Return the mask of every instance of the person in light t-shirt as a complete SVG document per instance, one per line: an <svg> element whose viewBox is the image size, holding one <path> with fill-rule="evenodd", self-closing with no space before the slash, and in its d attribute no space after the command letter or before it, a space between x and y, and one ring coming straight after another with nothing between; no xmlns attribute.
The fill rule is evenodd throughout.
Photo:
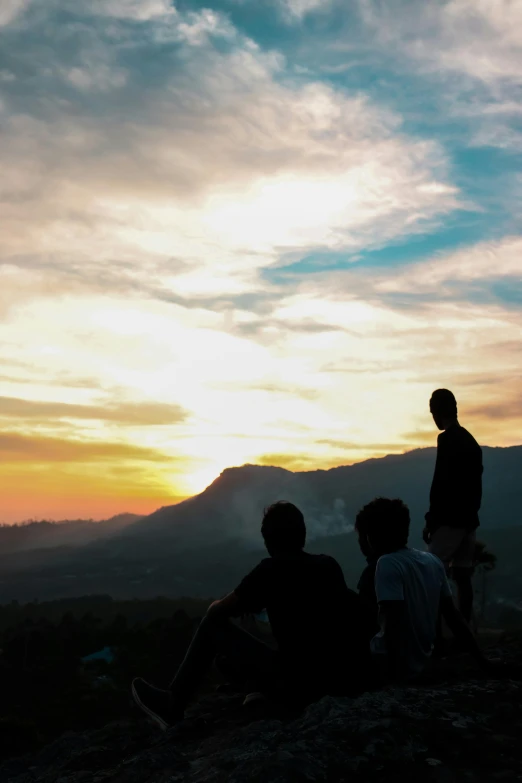
<svg viewBox="0 0 522 783"><path fill-rule="evenodd" d="M422 674L431 657L437 631L437 621L440 610L451 630L481 667L489 669L491 664L482 654L472 633L454 603L442 561L435 555L407 547L410 522L409 508L399 499L377 498L362 509L357 516L357 528L365 532L365 545L377 560L375 575L375 588L379 611L379 631L370 642L373 658L385 680L397 681L412 680Z"/></svg>

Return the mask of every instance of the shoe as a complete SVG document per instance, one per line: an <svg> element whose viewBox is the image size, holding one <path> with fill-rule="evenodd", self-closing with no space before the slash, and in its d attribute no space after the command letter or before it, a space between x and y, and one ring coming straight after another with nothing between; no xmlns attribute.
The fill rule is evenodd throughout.
<svg viewBox="0 0 522 783"><path fill-rule="evenodd" d="M135 678L132 683L131 689L133 698L136 703L144 713L164 731L177 722L183 719L184 715L182 710L175 710L172 705L171 692L154 687L142 678Z"/></svg>
<svg viewBox="0 0 522 783"><path fill-rule="evenodd" d="M247 694L243 702L243 706L248 706L259 703L268 701L267 700L263 693L257 692L254 692Z"/></svg>

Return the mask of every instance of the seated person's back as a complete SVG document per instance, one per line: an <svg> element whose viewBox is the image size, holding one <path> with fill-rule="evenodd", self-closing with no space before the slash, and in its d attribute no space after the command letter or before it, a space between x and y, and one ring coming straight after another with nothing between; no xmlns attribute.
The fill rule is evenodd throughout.
<svg viewBox="0 0 522 783"><path fill-rule="evenodd" d="M234 591L247 611L257 612L266 609L273 633L279 648L282 664L291 674L315 671L329 678L333 673L337 676L350 666L360 661L364 648L359 599L355 593L347 588L341 568L334 558L324 555L313 555L302 551L293 555L281 555L263 560L241 583Z"/></svg>
<svg viewBox="0 0 522 783"><path fill-rule="evenodd" d="M405 547L394 552L381 556L377 564L375 580L378 603L390 601L402 601L404 605L404 616L402 646L409 677L422 673L431 656L437 631L437 623L441 598L451 596L443 564L437 557L426 552ZM372 640L372 652L376 654L385 653L384 628Z"/></svg>
<svg viewBox="0 0 522 783"><path fill-rule="evenodd" d="M242 611L256 613L266 609L273 633L278 645L283 673L294 681L304 679L314 687L331 689L338 685L350 689L350 682L360 685L366 680L363 668L367 666L368 646L364 631L360 600L356 594L347 587L341 568L335 559L326 555L313 555L298 549L291 552L271 551L271 538L269 524L277 525L277 514L284 514L288 517L288 504L279 504L264 523L263 535L271 557L263 560L241 583L234 591Z"/></svg>
<svg viewBox="0 0 522 783"><path fill-rule="evenodd" d="M377 498L362 509L357 516L357 530L364 533L363 546L376 560L375 588L379 611L379 630L371 642L372 656L382 676L389 680L411 680L422 673L431 657L437 633L437 622L440 611L448 626L480 665L485 665L485 660L469 628L455 606L442 561L434 555L407 547L410 519L408 507L399 499Z"/></svg>

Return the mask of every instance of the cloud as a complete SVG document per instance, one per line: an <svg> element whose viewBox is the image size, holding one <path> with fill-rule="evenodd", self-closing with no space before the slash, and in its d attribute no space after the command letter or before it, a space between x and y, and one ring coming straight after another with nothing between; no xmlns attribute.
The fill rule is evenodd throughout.
<svg viewBox="0 0 522 783"><path fill-rule="evenodd" d="M180 406L157 403L149 403L131 402L114 404L84 405L56 402L47 402L5 397L0 397L0 418L11 417L22 419L36 419L43 421L70 419L83 419L103 421L134 426L172 425L183 421L186 417L186 413Z"/></svg>
<svg viewBox="0 0 522 783"><path fill-rule="evenodd" d="M409 432L405 432L403 435L404 440L409 444L413 444L414 447L421 446L434 446L436 441L436 430L419 429Z"/></svg>
<svg viewBox="0 0 522 783"><path fill-rule="evenodd" d="M306 15L312 12L317 11L329 6L331 0L279 0L281 6L285 15L290 21L303 19Z"/></svg>
<svg viewBox="0 0 522 783"><path fill-rule="evenodd" d="M493 84L507 79L518 83L520 79L519 59L522 47L517 27L522 23L522 2L518 0L449 0L451 2L418 4L410 0L401 0L393 6L373 0L361 0L360 7L364 21L378 33L380 40L390 43L401 37L405 47L405 53L435 68L450 71L458 71L489 84Z"/></svg>
<svg viewBox="0 0 522 783"><path fill-rule="evenodd" d="M516 316L517 305L515 300L513 317L509 315L511 296L521 283L520 258L522 251L522 239L517 236L505 236L501 240L481 242L459 249L436 253L421 260L389 266L384 264L369 269L361 263L345 269L322 272L319 268L306 280L290 275L294 291L293 296L286 298L283 306L275 310L272 317L287 323L298 323L304 319L317 318L324 325L360 332L361 326L369 325L370 330L388 322L388 307L394 312L397 323L399 312L404 319L404 331L415 330L414 321L418 313L443 312L442 303L448 303L448 314L455 305L464 307L462 314L473 309L473 305L486 304L491 308L481 313L483 319L496 314L508 322ZM380 362L375 358L361 357L360 361L352 358L339 363L325 365L327 371L371 372L385 369L391 365L384 356ZM413 320L409 321L408 310Z"/></svg>
<svg viewBox="0 0 522 783"><path fill-rule="evenodd" d="M22 14L29 6L32 0L2 0L2 3L0 7L0 28L9 24Z"/></svg>
<svg viewBox="0 0 522 783"><path fill-rule="evenodd" d="M416 69L433 81L434 101L444 107L445 112L461 119L468 118L468 144L496 146L509 149L521 149L522 137L516 122L522 105L520 101L522 41L518 32L522 19L522 0L452 0L448 2L418 3L408 0L400 0L392 5L373 0L360 0L359 9L367 27L393 59L400 70L404 70L404 61L415 62Z"/></svg>
<svg viewBox="0 0 522 783"><path fill-rule="evenodd" d="M19 462L38 463L68 463L72 462L81 463L113 461L113 462L130 461L161 462L166 459L166 455L152 449L124 443L70 440L32 435L26 435L16 432L0 431L0 455L4 463L14 464Z"/></svg>
<svg viewBox="0 0 522 783"><path fill-rule="evenodd" d="M520 281L521 275L520 259L522 251L522 237L504 237L501 241L480 243L470 247L440 255L432 259L411 265L391 276L385 276L384 280L376 282L376 292L414 292L418 298L429 291L438 297L446 295L450 298L462 299L462 288L454 284L470 284L476 282L485 284L494 280Z"/></svg>
<svg viewBox="0 0 522 783"><path fill-rule="evenodd" d="M495 401L488 401L478 405L468 407L466 413L471 418L484 419L496 421L497 420L504 420L513 421L522 419L522 408L519 396L512 399L502 399Z"/></svg>
<svg viewBox="0 0 522 783"><path fill-rule="evenodd" d="M70 0L30 4L20 21L2 26L0 129L0 327L3 409L12 454L35 455L36 463L14 456L20 489L24 469L57 496L76 464L75 484L115 496L120 468L128 493L134 484L150 499L199 491L226 466L261 460L305 468L355 461L435 439L427 403L433 387L454 387L462 409L477 436L488 443L509 445L517 436L509 418L482 416L479 407L511 400L520 392L520 243L515 165L506 175L510 185L498 195L497 156L479 169L485 198L471 176L464 175L458 153L494 133L494 144L514 145L519 102L511 59L519 46L492 5L461 3L362 3L360 19L340 2L279 2L288 26L273 25L274 2L256 5L256 15L227 3L228 12L160 0L101 0L81 5ZM485 380L487 374L503 380L498 400ZM507 205L501 216L487 210L500 199ZM57 458L71 453L73 468ZM176 426L175 446L168 425Z"/></svg>
<svg viewBox="0 0 522 783"><path fill-rule="evenodd" d="M148 21L154 19L176 15L176 9L174 3L170 0L92 0L85 8L85 12L90 14L110 17L118 19L127 19L139 21ZM75 4L70 5L71 10L77 8Z"/></svg>
<svg viewBox="0 0 522 783"><path fill-rule="evenodd" d="M399 443L358 443L350 441L345 441L333 438L316 439L316 444L329 446L338 451L338 450L349 452L361 450L366 453L377 454L381 452L384 454L395 453L401 453L404 449Z"/></svg>
<svg viewBox="0 0 522 783"><path fill-rule="evenodd" d="M222 14L212 11L169 13L168 21L150 14L141 33L133 35L125 19L138 4L104 3L90 10L113 15L112 27L92 16L88 29L71 23L61 28L60 37L68 46L56 47L52 24L9 42L19 52L12 64L17 78L7 96L1 159L3 171L2 251L7 277L4 310L26 297L84 287L123 290L191 303L199 297L204 305L217 297L236 297L264 289L258 270L278 263L281 252L301 252L318 247L352 250L425 229L458 206L458 190L450 181L446 157L437 142L410 137L401 130L401 117L372 103L363 93L349 93L320 82L303 83L292 78L280 53L262 50L253 40L239 33ZM20 58L36 71L41 90L56 96L51 102L24 103L23 84L29 85ZM160 48L156 37L168 28L173 47ZM48 48L40 46L41 35L45 35Z"/></svg>

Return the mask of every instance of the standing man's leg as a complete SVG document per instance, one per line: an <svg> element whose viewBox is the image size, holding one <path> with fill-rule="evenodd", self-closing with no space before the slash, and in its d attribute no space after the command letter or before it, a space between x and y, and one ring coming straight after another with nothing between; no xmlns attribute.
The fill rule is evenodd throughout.
<svg viewBox="0 0 522 783"><path fill-rule="evenodd" d="M475 531L466 531L466 532L453 556L451 564L452 570L452 577L457 586L458 592L458 606L461 613L468 624L470 624L472 619L474 593L472 579L475 556L476 536Z"/></svg>
<svg viewBox="0 0 522 783"><path fill-rule="evenodd" d="M445 566L447 572L455 582L457 587L457 602L459 609L468 623L471 621L473 602L472 572L476 537L475 532L460 528L454 528L447 526L443 526L435 530L430 540L428 551L441 559Z"/></svg>
<svg viewBox="0 0 522 783"><path fill-rule="evenodd" d="M474 597L472 579L472 569L454 566L452 568L452 577L457 586L458 594L458 606L461 613L468 624L471 624Z"/></svg>
<svg viewBox="0 0 522 783"><path fill-rule="evenodd" d="M428 551L436 556L443 562L448 577L450 568L449 564L454 550L454 535L452 529L446 526L438 528L431 533L428 545ZM447 641L444 634L444 627L442 617L439 611L437 622L437 630L434 648L434 655L437 657L443 657L447 650Z"/></svg>

